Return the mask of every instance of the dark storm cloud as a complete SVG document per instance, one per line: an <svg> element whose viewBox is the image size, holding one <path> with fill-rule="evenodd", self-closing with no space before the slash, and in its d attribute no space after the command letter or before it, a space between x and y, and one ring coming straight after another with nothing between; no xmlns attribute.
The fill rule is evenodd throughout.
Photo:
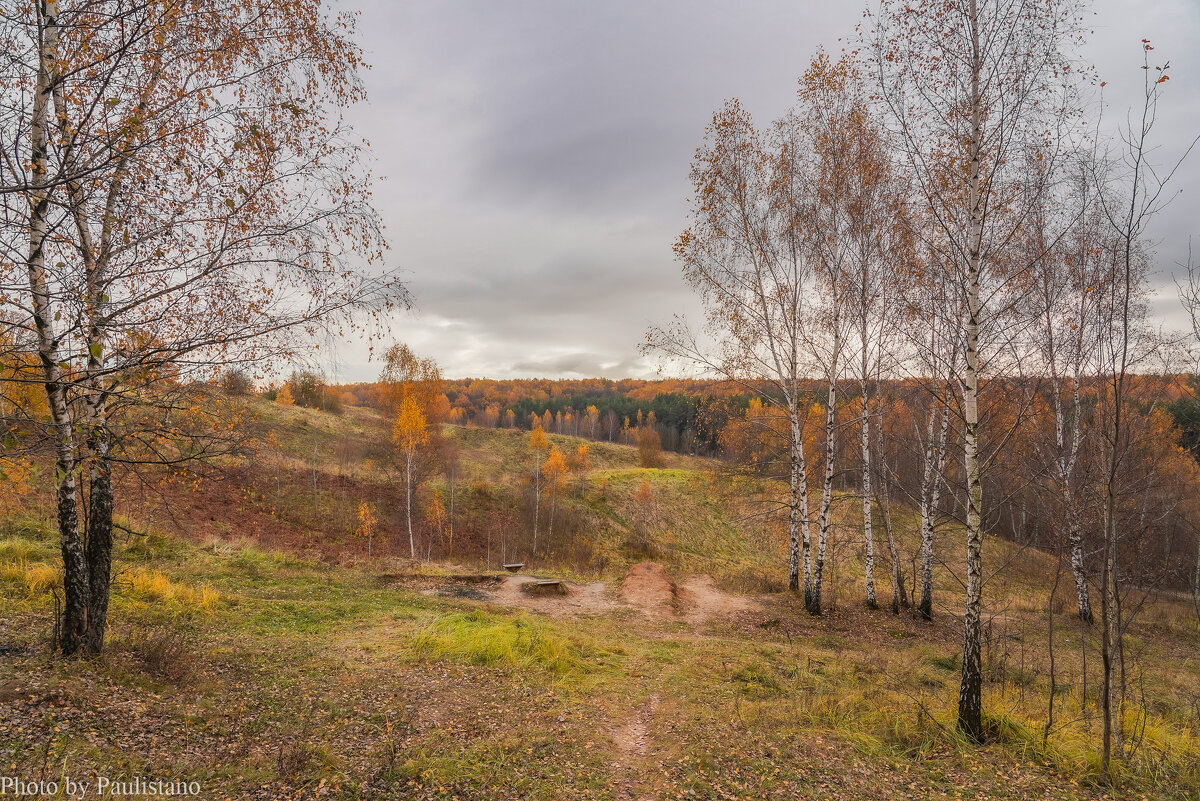
<svg viewBox="0 0 1200 801"><path fill-rule="evenodd" d="M467 2L349 0L360 11L360 38L374 67L365 77L371 102L350 112L351 121L372 143L381 182L376 197L394 247L389 258L410 273L416 313L395 317L393 335L438 359L448 375L652 375L655 367L636 351L648 324L697 307L672 258L671 243L686 224L689 161L713 112L727 97L738 96L762 123L780 115L793 101L796 79L819 44L836 51L862 16L858 3L631 1L588 3L477 0ZM1162 119L1164 152L1171 152L1197 124L1197 66L1191 45L1200 29L1196 7L1182 0L1135 8L1110 0L1100 6L1088 55L1100 68L1114 110L1136 101L1140 38L1149 37L1174 58L1175 77ZM1192 201L1169 208L1152 233L1160 243L1160 263L1168 267L1187 249ZM345 374L369 378L378 369L351 353ZM1200 171L1188 168L1178 182L1191 192Z"/></svg>

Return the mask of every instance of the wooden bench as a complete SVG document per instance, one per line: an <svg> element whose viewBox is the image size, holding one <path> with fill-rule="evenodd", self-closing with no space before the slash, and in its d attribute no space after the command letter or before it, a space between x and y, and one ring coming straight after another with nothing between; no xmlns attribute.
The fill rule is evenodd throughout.
<svg viewBox="0 0 1200 801"><path fill-rule="evenodd" d="M536 579L524 583L520 589L526 594L537 597L554 596L565 596L571 594L567 582L559 579Z"/></svg>
<svg viewBox="0 0 1200 801"><path fill-rule="evenodd" d="M506 564L502 565L505 570L511 572L517 572L525 566L524 563L514 563L510 564Z"/></svg>

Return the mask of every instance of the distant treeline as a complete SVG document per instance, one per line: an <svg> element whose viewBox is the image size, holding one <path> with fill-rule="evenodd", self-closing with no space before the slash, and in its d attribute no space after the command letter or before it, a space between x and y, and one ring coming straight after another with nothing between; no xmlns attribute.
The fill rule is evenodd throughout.
<svg viewBox="0 0 1200 801"><path fill-rule="evenodd" d="M617 381L606 379L520 379L504 381L468 378L443 381L442 389L449 407L448 421L454 424L529 429L535 421L549 432L567 434L598 440L632 442L636 431L648 426L658 433L665 449L708 456L718 454L720 434L731 419L740 419L748 408L751 394L727 382L669 379L664 380L626 379ZM378 383L365 383L339 386L344 400L374 407L382 405Z"/></svg>
<svg viewBox="0 0 1200 801"><path fill-rule="evenodd" d="M744 421L753 393L731 382L673 379L522 379L504 380L469 378L443 380L442 387L449 411L447 420L453 424L530 429L534 414L546 431L608 441L632 441L630 432L651 424L660 435L663 447L672 451L715 456L730 449L721 437L732 422ZM1200 456L1200 400L1181 389L1194 383L1191 377L1142 375L1133 380L1156 385L1149 394L1161 400L1178 428L1181 446ZM380 385L375 382L339 385L305 393L312 380L296 381L304 398L309 394L324 398L327 406L340 402L378 408L382 406ZM815 403L823 400L825 389L820 381L811 380L807 391ZM905 394L904 387L912 381L882 381L894 393ZM856 393L852 390L842 398L850 402ZM298 405L315 405L299 397Z"/></svg>

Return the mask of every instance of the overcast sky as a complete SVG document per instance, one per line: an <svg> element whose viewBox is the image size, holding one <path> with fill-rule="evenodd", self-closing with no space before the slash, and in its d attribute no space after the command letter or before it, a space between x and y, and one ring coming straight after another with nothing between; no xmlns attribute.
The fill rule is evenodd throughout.
<svg viewBox="0 0 1200 801"><path fill-rule="evenodd" d="M359 38L373 67L365 75L369 100L349 113L354 127L373 144L377 202L392 247L388 261L406 272L417 308L394 318L391 336L438 360L448 377L654 377L657 365L638 356L638 346L649 323L698 310L671 254L671 244L686 224L689 161L714 110L728 97L739 97L760 123L777 118L792 104L797 79L819 45L836 52L861 18L862 4L827 0L597 0L587 3L558 0L348 0L343 4L361 11ZM1152 39L1157 57L1172 60L1170 88L1160 115L1162 159L1178 153L1200 130L1200 4L1193 0L1103 0L1094 5L1093 34L1085 54L1107 82L1108 120L1121 120L1141 89L1141 38ZM1182 194L1154 226L1161 293L1154 307L1168 323L1182 324L1169 271L1186 256L1188 237L1198 233L1195 196L1200 190L1199 152L1176 178ZM340 347L340 380L374 379L380 366L367 362L365 347L349 344Z"/></svg>

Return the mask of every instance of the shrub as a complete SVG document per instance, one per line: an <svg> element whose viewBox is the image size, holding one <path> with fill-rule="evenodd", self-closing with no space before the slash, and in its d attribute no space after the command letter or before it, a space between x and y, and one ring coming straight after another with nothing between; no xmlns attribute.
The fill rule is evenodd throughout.
<svg viewBox="0 0 1200 801"><path fill-rule="evenodd" d="M300 742L282 745L278 754L276 762L278 775L285 779L293 779L305 773L313 762L317 754L315 750L307 742Z"/></svg>
<svg viewBox="0 0 1200 801"><path fill-rule="evenodd" d="M646 425L638 429L636 437L640 467L646 468L661 468L664 463L662 453L661 437L653 427Z"/></svg>
<svg viewBox="0 0 1200 801"><path fill-rule="evenodd" d="M232 397L239 397L248 395L253 389L253 382L248 373L243 368L233 368L226 371L220 379L220 387L225 394Z"/></svg>
<svg viewBox="0 0 1200 801"><path fill-rule="evenodd" d="M178 685L186 683L193 675L196 656L195 650L189 641L178 631L171 629L153 629L146 631L136 631L124 642L125 648L146 673L159 680Z"/></svg>

